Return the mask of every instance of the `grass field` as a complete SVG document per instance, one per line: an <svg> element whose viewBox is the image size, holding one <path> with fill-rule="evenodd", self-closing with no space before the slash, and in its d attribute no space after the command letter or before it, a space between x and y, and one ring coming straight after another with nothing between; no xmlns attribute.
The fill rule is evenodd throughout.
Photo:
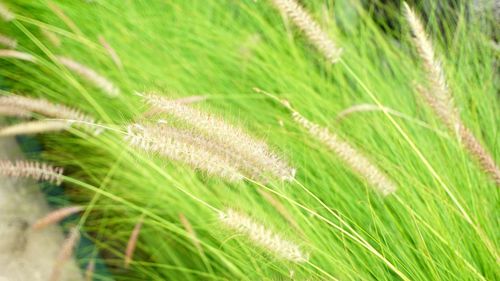
<svg viewBox="0 0 500 281"><path fill-rule="evenodd" d="M64 225L76 225L95 243L91 255L78 259L83 267L98 256L105 262L113 277L94 274L95 280L306 280L499 280L499 188L461 140L459 131L450 130L416 89L416 84L427 85L434 94L428 71L417 50L403 7L387 6L391 21L387 26L373 10L357 1L303 1L305 8L343 52L336 64L329 63L294 24L269 1L198 1L45 1L17 0L3 2L16 17L0 26L1 34L17 39L17 50L34 56L34 61L0 58L1 95L15 94L42 98L72 107L96 118L107 130L96 136L76 125L66 132L38 135L44 147L44 160L65 168L64 189L73 202L87 207L78 220ZM155 123L158 117L144 117L149 108L138 93L153 92L170 98L203 97L188 106L215 114L264 142L297 172L293 181L247 179L234 183L183 164L130 146L124 138L129 123ZM430 9L422 19L442 66L458 116L492 158L500 162L500 105L498 67L499 48L494 45L495 20L489 10L478 12L466 3L454 8ZM278 100L286 100L300 114L330 131L374 164L395 186L397 191L385 196L323 141L310 134L294 120L289 109ZM234 231L219 221L220 212L233 209L297 245L309 259L297 262L288 260L259 245L257 238ZM83 64L113 83L120 93L113 97L61 62L60 55ZM125 248L135 224L143 220L133 259L127 270L124 266ZM424 14L419 5L410 5L419 14ZM160 117L175 125L167 116Z"/></svg>

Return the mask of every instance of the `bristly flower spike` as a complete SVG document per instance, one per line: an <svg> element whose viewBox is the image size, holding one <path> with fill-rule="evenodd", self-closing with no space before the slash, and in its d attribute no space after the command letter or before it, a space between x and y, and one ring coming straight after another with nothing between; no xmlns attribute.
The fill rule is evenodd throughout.
<svg viewBox="0 0 500 281"><path fill-rule="evenodd" d="M329 36L303 7L295 0L271 0L278 10L289 17L294 23L306 36L309 40L326 58L330 63L336 63L340 58L342 51Z"/></svg>
<svg viewBox="0 0 500 281"><path fill-rule="evenodd" d="M246 236L259 247L267 250L276 256L286 260L298 263L308 262L309 255L304 253L299 246L292 242L284 239L279 235L273 232L262 225L255 222L247 216L230 209L229 209L224 212L219 212L219 220L227 227Z"/></svg>
<svg viewBox="0 0 500 281"><path fill-rule="evenodd" d="M19 160L14 162L7 160L0 160L0 175L9 177L24 178L30 178L39 181L46 181L51 182L57 185L61 185L62 181L63 168L58 167L54 167L46 163Z"/></svg>

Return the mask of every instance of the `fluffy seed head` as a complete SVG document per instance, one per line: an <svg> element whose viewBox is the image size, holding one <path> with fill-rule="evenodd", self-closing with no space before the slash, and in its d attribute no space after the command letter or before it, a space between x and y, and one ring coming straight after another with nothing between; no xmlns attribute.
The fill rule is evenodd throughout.
<svg viewBox="0 0 500 281"><path fill-rule="evenodd" d="M93 70L88 67L81 64L72 59L62 56L58 56L58 61L69 69L77 74L82 78L92 83L97 87L107 94L112 97L116 97L120 94L120 90L110 81Z"/></svg>
<svg viewBox="0 0 500 281"><path fill-rule="evenodd" d="M19 108L7 106L0 105L0 116L20 117L21 118L30 118L32 115L30 111Z"/></svg>
<svg viewBox="0 0 500 281"><path fill-rule="evenodd" d="M222 223L229 228L237 232L245 235L258 246L267 250L280 258L290 261L299 263L307 261L309 257L301 250L299 246L292 242L284 239L279 235L265 228L266 227L255 222L250 218L231 209L229 209L224 212L220 212L219 218Z"/></svg>
<svg viewBox="0 0 500 281"><path fill-rule="evenodd" d="M0 51L0 57L7 58L12 58L27 61L32 62L36 62L36 58L30 54L27 53L14 50L7 49L3 49L1 50Z"/></svg>
<svg viewBox="0 0 500 281"><path fill-rule="evenodd" d="M463 146L467 149L470 154L476 158L483 171L493 179L497 186L500 186L500 169L496 164L492 156L474 135L459 118L450 118L450 113L447 107L445 107L432 95L423 87L419 85L416 85L416 91L420 94L433 110L439 118L448 128L450 130L457 133L461 141Z"/></svg>
<svg viewBox="0 0 500 281"><path fill-rule="evenodd" d="M87 129L91 130L97 135L103 130L92 125L97 123L93 118L77 110L60 104L56 104L40 98L33 98L14 95L9 95L7 96L0 96L0 107L9 107L14 108L17 110L26 111L40 114L49 117L64 119L67 119L71 124L71 120L78 121L75 125L78 126L82 126Z"/></svg>
<svg viewBox="0 0 500 281"><path fill-rule="evenodd" d="M356 149L347 142L331 132L326 128L324 128L308 120L297 112L293 112L292 115L294 120L303 127L314 137L320 141L331 150L353 170L367 181L371 185L375 187L382 195L386 196L396 191L396 186L389 178Z"/></svg>
<svg viewBox="0 0 500 281"><path fill-rule="evenodd" d="M315 47L325 56L327 60L333 63L338 61L342 53L342 49L338 48L333 40L331 40L327 33L323 31L316 21L312 18L296 0L272 0L277 9L290 18L294 23L306 36Z"/></svg>
<svg viewBox="0 0 500 281"><path fill-rule="evenodd" d="M446 79L441 63L436 57L433 46L426 33L423 25L419 18L411 8L404 2L405 15L414 36L414 43L422 60L427 76L429 90L417 85L417 90L434 111L435 113L448 128L459 136L464 146L478 161L481 167L495 182L500 187L500 171L493 158L475 137L469 129L465 126L460 117L458 108L455 106L451 92L447 86Z"/></svg>
<svg viewBox="0 0 500 281"><path fill-rule="evenodd" d="M63 168L58 167L54 167L48 164L39 162L18 160L14 162L6 160L0 160L0 175L9 177L24 178L30 178L39 181L46 181L51 182L57 185L61 185L62 181Z"/></svg>
<svg viewBox="0 0 500 281"><path fill-rule="evenodd" d="M71 215L79 212L85 209L84 208L83 206L68 206L70 207L65 207L51 212L49 213L45 216L39 219L32 225L32 229L36 230L40 230L48 226L53 225Z"/></svg>
<svg viewBox="0 0 500 281"><path fill-rule="evenodd" d="M7 127L0 129L0 137L12 136L21 135L27 135L43 133L61 131L67 129L70 125L70 123L66 121L44 120L34 121L17 124Z"/></svg>
<svg viewBox="0 0 500 281"><path fill-rule="evenodd" d="M159 154L172 160L185 163L195 169L203 171L209 174L219 176L230 181L239 181L244 177L226 161L220 157L211 153L203 147L196 145L197 140L195 136L171 127L167 132L165 128L135 124L129 126L126 139L130 144L143 150Z"/></svg>
<svg viewBox="0 0 500 281"><path fill-rule="evenodd" d="M447 119L455 123L459 119L457 110L454 105L454 101L447 84L445 74L440 60L436 57L432 43L429 38L420 19L410 7L404 2L405 15L414 36L413 41L419 55L422 59L428 82L436 103L442 108L442 110L447 112L448 117Z"/></svg>
<svg viewBox="0 0 500 281"><path fill-rule="evenodd" d="M15 17L14 15L4 4L0 2L0 16L3 20L7 22L12 21Z"/></svg>
<svg viewBox="0 0 500 281"><path fill-rule="evenodd" d="M48 30L44 28L41 28L41 32L44 37L53 45L56 47L60 47L61 45L61 39L55 34L51 31Z"/></svg>
<svg viewBox="0 0 500 281"><path fill-rule="evenodd" d="M14 39L2 34L0 34L0 44L5 46L6 47L11 49L15 49L17 46L17 40Z"/></svg>
<svg viewBox="0 0 500 281"><path fill-rule="evenodd" d="M187 124L218 144L223 150L234 152L233 155L237 155L248 163L252 163L252 166L260 171L257 179L266 178L271 178L285 180L292 180L295 174L295 170L291 168L282 160L268 148L267 144L248 135L242 130L227 123L221 119L213 115L199 111L186 105L167 98L152 94L144 94L143 97L146 102L154 108L163 112Z"/></svg>
<svg viewBox="0 0 500 281"><path fill-rule="evenodd" d="M135 250L136 246L142 226L144 221L144 217L142 215L140 218L134 227L134 228L129 238L126 249L125 256L125 258L124 265L127 269L132 261L133 254Z"/></svg>
<svg viewBox="0 0 500 281"><path fill-rule="evenodd" d="M105 48L108 53L110 57L113 61L118 67L118 68L122 69L123 67L122 63L120 58L116 52L111 46L105 39L103 36L99 36L99 41L104 48Z"/></svg>

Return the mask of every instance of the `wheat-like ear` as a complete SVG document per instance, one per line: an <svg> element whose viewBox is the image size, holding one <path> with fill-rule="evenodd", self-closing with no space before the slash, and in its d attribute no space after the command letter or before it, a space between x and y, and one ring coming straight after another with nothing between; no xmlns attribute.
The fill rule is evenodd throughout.
<svg viewBox="0 0 500 281"><path fill-rule="evenodd" d="M61 40L56 34L49 30L44 28L42 28L40 29L42 34L50 43L56 47L60 47L61 45Z"/></svg>
<svg viewBox="0 0 500 281"><path fill-rule="evenodd" d="M122 62L120 58L116 52L111 46L105 39L103 36L99 36L99 41L103 47L108 53L110 57L117 66L118 68L122 69L123 67Z"/></svg>
<svg viewBox="0 0 500 281"><path fill-rule="evenodd" d="M205 135L220 145L222 149L236 153L243 159L253 164L253 166L266 174L264 177L285 180L293 180L296 171L271 151L265 142L252 138L242 130L227 123L223 120L213 115L199 111L193 108L170 99L153 94L144 94L143 97L146 102L154 108L158 109L187 124Z"/></svg>
<svg viewBox="0 0 500 281"><path fill-rule="evenodd" d="M269 230L264 226L253 221L252 219L245 215L237 212L231 209L229 209L224 212L219 212L219 218L222 223L229 228L235 231L245 235L258 246L283 259L294 262L300 263L308 261L309 256L302 251L299 246L292 242L284 239L279 235Z"/></svg>
<svg viewBox="0 0 500 281"><path fill-rule="evenodd" d="M17 46L17 40L9 37L5 35L1 34L0 35L0 44L5 46L6 47L11 49L15 49Z"/></svg>
<svg viewBox="0 0 500 281"><path fill-rule="evenodd" d="M183 226L189 237L192 241L201 256L205 256L203 248L201 245L200 241L194 229L189 221L185 216L184 214L180 213L179 216L180 221Z"/></svg>
<svg viewBox="0 0 500 281"><path fill-rule="evenodd" d="M0 137L37 134L41 133L54 132L65 130L72 124L66 121L44 120L40 120L38 121L34 121L26 122L9 126L4 128L0 128Z"/></svg>
<svg viewBox="0 0 500 281"><path fill-rule="evenodd" d="M54 167L46 163L19 160L14 162L6 160L0 160L0 175L11 177L16 177L31 178L39 181L41 180L51 182L60 185L62 181L63 168L58 167Z"/></svg>
<svg viewBox="0 0 500 281"><path fill-rule="evenodd" d="M54 266L53 266L51 275L49 281L59 281L61 277L62 272L67 262L71 259L73 255L74 249L78 243L80 238L80 234L77 227L73 227L70 231L68 236L64 241L55 262Z"/></svg>
<svg viewBox="0 0 500 281"><path fill-rule="evenodd" d="M133 254L135 250L136 246L139 236L144 220L144 216L141 216L134 227L133 231L132 231L128 241L125 253L124 267L127 269L132 261Z"/></svg>
<svg viewBox="0 0 500 281"><path fill-rule="evenodd" d="M20 117L21 118L28 118L32 117L32 113L30 111L15 107L0 105L0 116Z"/></svg>
<svg viewBox="0 0 500 281"><path fill-rule="evenodd" d="M32 55L27 53L14 50L6 49L1 49L0 52L0 57L5 58L12 58L27 61L32 62L36 62L36 58Z"/></svg>
<svg viewBox="0 0 500 281"><path fill-rule="evenodd" d="M452 130L457 133L464 147L472 156L476 158L481 167L486 174L490 175L497 185L500 186L500 170L491 155L481 144L470 130L464 125L460 119L450 121L448 109L447 107L443 107L441 103L423 87L420 85L416 85L416 90L430 106L443 123L447 126L449 130Z"/></svg>
<svg viewBox="0 0 500 281"><path fill-rule="evenodd" d="M219 176L230 181L239 181L244 177L224 159L212 153L205 148L194 144L195 140L190 140L190 135L176 130L173 128L169 129L170 134L165 133L165 129L161 127L157 127L135 124L129 126L126 138L130 144L143 150L155 153L173 160L185 163L197 170L205 171L209 174Z"/></svg>
<svg viewBox="0 0 500 281"><path fill-rule="evenodd" d="M72 59L65 57L61 56L57 56L58 61L72 71L78 75L82 78L90 82L107 94L112 97L116 97L120 94L120 90L109 80L90 68Z"/></svg>
<svg viewBox="0 0 500 281"><path fill-rule="evenodd" d="M413 42L422 60L425 71L435 104L441 108L441 111L446 112L447 120L452 123L456 123L459 119L458 112L455 108L453 98L447 84L445 73L440 60L436 57L432 43L426 33L423 25L419 18L406 2L404 2L405 15L413 34Z"/></svg>
<svg viewBox="0 0 500 281"><path fill-rule="evenodd" d="M448 128L459 136L464 146L478 161L483 170L493 179L498 186L500 186L500 171L493 158L464 124L460 118L459 112L457 108L454 104L453 98L446 82L446 78L441 63L436 57L432 44L425 32L423 24L413 10L404 2L405 14L414 36L414 43L422 60L423 60L429 86L429 91L418 85L417 90L431 107L435 113Z"/></svg>
<svg viewBox="0 0 500 281"><path fill-rule="evenodd" d="M327 128L324 128L308 120L297 112L293 111L292 115L294 120L303 127L314 137L323 143L331 150L345 163L360 176L364 178L369 184L376 188L382 195L386 196L396 191L396 185L376 166L358 150L335 134L330 132Z"/></svg>
<svg viewBox="0 0 500 281"><path fill-rule="evenodd" d="M33 223L32 228L34 230L40 230L57 223L69 216L76 213L80 212L85 209L84 208L83 206L68 206L70 207L65 207L51 212L47 214L47 215L37 220L37 221Z"/></svg>
<svg viewBox="0 0 500 281"><path fill-rule="evenodd" d="M0 16L3 20L7 22L12 21L15 17L14 15L4 4L0 2Z"/></svg>
<svg viewBox="0 0 500 281"><path fill-rule="evenodd" d="M83 113L76 109L59 104L53 103L41 98L33 98L14 95L10 95L6 96L0 96L0 107L10 107L43 115L49 117L64 119L68 120L69 122L76 121L75 126L82 126L87 129L92 131L96 134L98 134L103 130L100 128L96 128L96 121L91 117Z"/></svg>
<svg viewBox="0 0 500 281"><path fill-rule="evenodd" d="M274 4L281 12L289 17L294 23L307 37L312 44L325 56L327 60L333 63L337 62L340 58L342 51L328 35L310 15L296 0L271 0Z"/></svg>

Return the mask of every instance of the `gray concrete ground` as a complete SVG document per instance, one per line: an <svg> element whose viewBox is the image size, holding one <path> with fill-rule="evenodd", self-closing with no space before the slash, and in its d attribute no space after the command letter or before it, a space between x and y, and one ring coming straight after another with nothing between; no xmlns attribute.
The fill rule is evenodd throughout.
<svg viewBox="0 0 500 281"><path fill-rule="evenodd" d="M52 226L40 231L34 231L29 228L31 224L50 210L43 195L35 183L28 180L4 178L0 176L0 281L49 281L53 266L64 238L63 232L59 226ZM22 155L14 140L10 138L6 139L0 137L0 159L22 159ZM74 260L66 264L60 280L77 281L84 280Z"/></svg>

